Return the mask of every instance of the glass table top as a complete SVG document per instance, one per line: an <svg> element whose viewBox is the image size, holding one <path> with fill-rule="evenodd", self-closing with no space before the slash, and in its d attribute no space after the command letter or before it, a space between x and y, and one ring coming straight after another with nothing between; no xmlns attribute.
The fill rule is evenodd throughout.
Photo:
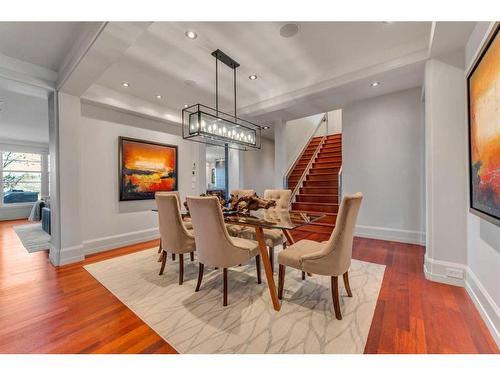
<svg viewBox="0 0 500 375"><path fill-rule="evenodd" d="M321 219L326 217L326 214L315 213L317 214L274 208L262 209L252 211L248 214L244 214L231 211L224 211L223 214L225 222L229 224L252 226L258 226L270 229L278 229L293 230L305 225L313 223ZM182 210L181 213L183 217L189 217L189 212ZM157 209L151 210L157 212Z"/></svg>
<svg viewBox="0 0 500 375"><path fill-rule="evenodd" d="M295 211L291 211L284 209L271 208L267 209L261 209L254 211L250 211L249 215L228 212L224 214L224 219L226 223L240 225L251 225L263 227L263 228L292 230L319 220L325 217L327 215L319 214L314 214Z"/></svg>

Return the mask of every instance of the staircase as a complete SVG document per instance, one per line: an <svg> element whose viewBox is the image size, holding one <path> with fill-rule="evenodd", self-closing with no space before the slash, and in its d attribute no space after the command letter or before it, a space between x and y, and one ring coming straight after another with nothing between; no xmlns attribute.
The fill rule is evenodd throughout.
<svg viewBox="0 0 500 375"><path fill-rule="evenodd" d="M327 216L312 224L304 226L298 229L299 231L330 234L334 228L339 206L338 175L342 164L342 138L341 134L335 134L324 137L316 137L312 138L288 177L288 188L294 190L300 182L301 177L314 155L316 150L320 145L320 150L301 184L292 204L292 210L304 212L326 214Z"/></svg>

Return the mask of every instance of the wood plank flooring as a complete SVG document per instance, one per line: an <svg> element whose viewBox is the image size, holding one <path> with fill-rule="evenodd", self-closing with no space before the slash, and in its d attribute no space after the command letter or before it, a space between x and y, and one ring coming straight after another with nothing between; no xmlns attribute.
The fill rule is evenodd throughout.
<svg viewBox="0 0 500 375"><path fill-rule="evenodd" d="M50 266L47 252L28 254L12 229L13 225L23 225L25 221L0 222L0 353L175 353L175 350L83 269L83 265L156 246L158 242L152 241L90 256L83 262L59 268ZM495 343L469 297L463 288L430 282L425 279L422 270L424 247L377 240L356 238L354 243L353 258L387 265L386 272L366 346L365 353L499 353ZM292 234L297 239L325 240L327 235L297 231Z"/></svg>

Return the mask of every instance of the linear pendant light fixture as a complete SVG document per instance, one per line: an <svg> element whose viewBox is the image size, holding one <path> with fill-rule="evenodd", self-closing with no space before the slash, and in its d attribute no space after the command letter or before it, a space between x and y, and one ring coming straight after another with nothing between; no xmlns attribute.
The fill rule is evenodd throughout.
<svg viewBox="0 0 500 375"><path fill-rule="evenodd" d="M214 145L246 151L248 150L261 148L261 135L262 127L250 122L237 117L236 102L236 69L241 65L218 49L211 54L216 60L216 78L215 109L201 104L195 104L187 107L182 110L182 134L184 139ZM219 61L223 63L233 70L234 90L234 115L228 114L219 110L218 79Z"/></svg>

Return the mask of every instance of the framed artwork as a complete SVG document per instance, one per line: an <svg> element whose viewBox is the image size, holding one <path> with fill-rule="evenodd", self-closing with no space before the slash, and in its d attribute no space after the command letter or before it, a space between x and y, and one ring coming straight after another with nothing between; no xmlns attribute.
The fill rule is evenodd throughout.
<svg viewBox="0 0 500 375"><path fill-rule="evenodd" d="M119 177L120 201L154 199L155 191L178 191L178 150L177 146L164 144L129 138L119 137Z"/></svg>
<svg viewBox="0 0 500 375"><path fill-rule="evenodd" d="M500 47L499 26L496 24L496 29L485 44L467 77L469 120L469 161L470 211L484 219L500 226Z"/></svg>

